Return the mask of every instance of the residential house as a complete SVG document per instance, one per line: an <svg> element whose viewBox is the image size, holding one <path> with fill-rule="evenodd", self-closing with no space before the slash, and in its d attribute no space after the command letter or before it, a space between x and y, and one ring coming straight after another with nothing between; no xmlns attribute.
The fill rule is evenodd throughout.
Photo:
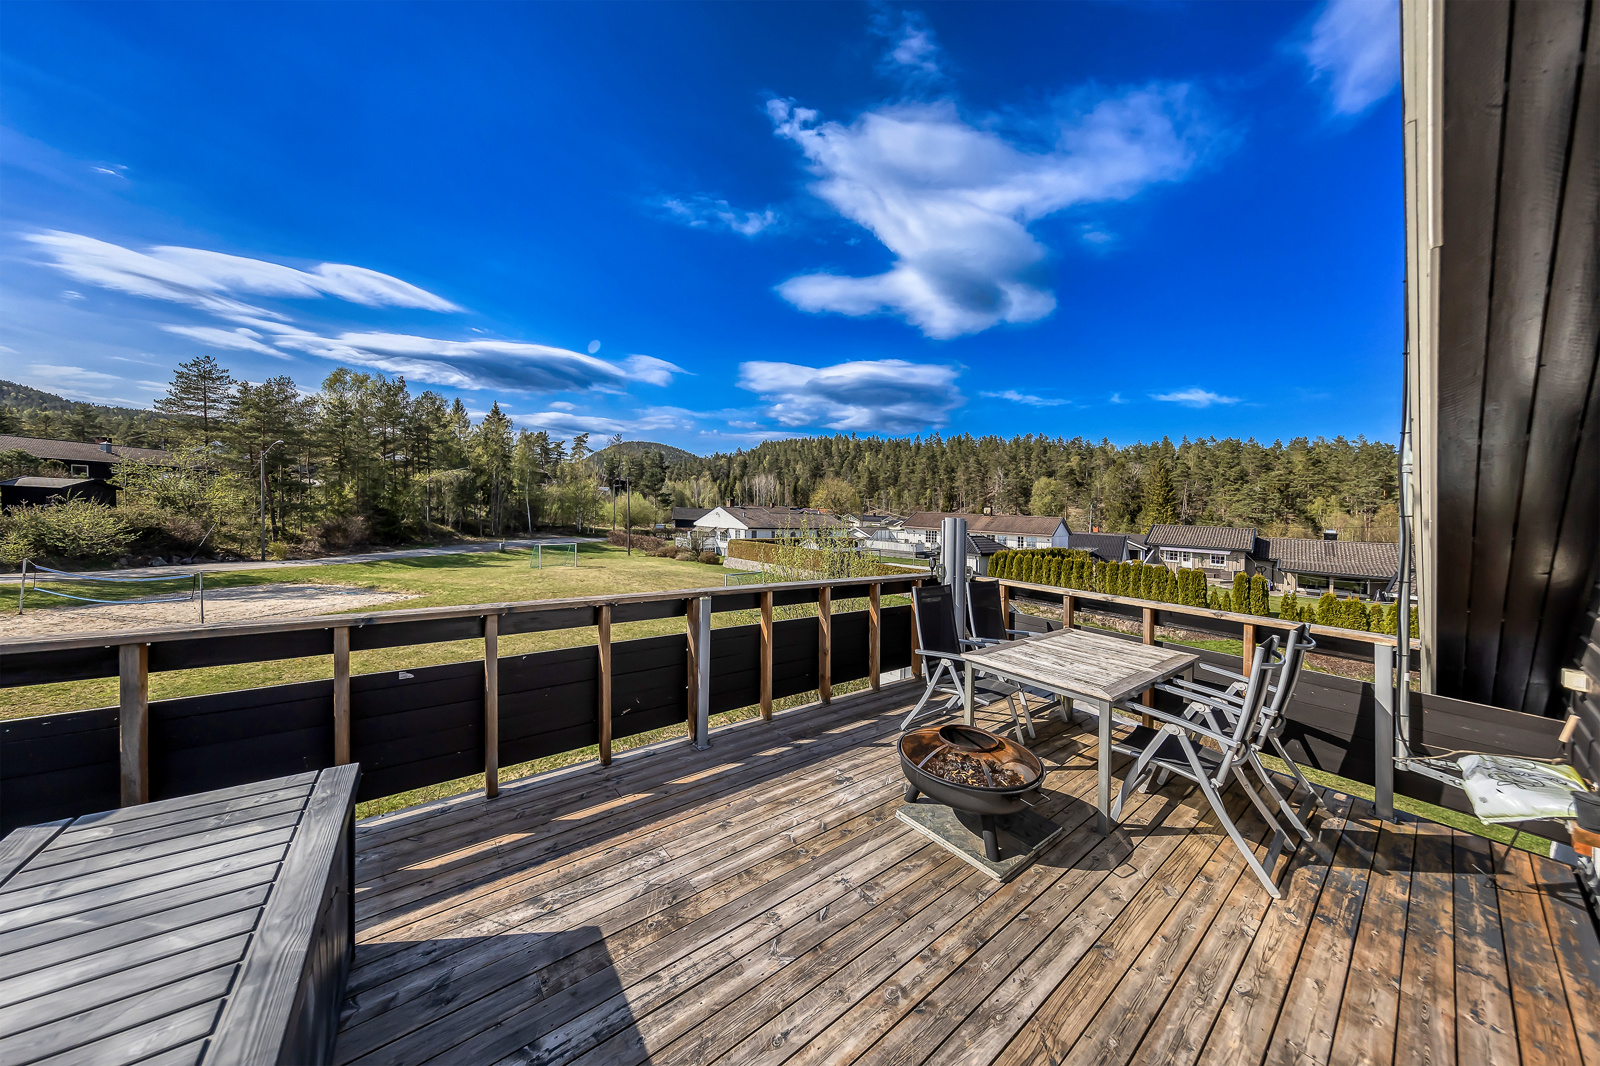
<svg viewBox="0 0 1600 1066"><path fill-rule="evenodd" d="M1269 575L1272 565L1267 541L1259 536L1255 527L1234 527L1157 524L1145 536L1145 562L1159 561L1172 569L1193 568L1204 570L1210 580L1231 581L1236 573Z"/></svg>
<svg viewBox="0 0 1600 1066"><path fill-rule="evenodd" d="M1086 551L1096 562L1123 562L1142 560L1144 552L1142 543L1136 543L1132 537L1123 534L1089 533L1070 532L1067 545L1068 549Z"/></svg>
<svg viewBox="0 0 1600 1066"><path fill-rule="evenodd" d="M969 535L981 534L991 537L1005 549L1068 547L1069 531L1064 519L1054 516L994 515L929 512L915 512L906 519L898 537L904 543L934 546L938 544L942 521L947 518L960 518L966 521Z"/></svg>
<svg viewBox="0 0 1600 1066"><path fill-rule="evenodd" d="M116 506L116 488L100 478L68 478L23 476L0 482L0 509L27 504L45 506L64 501L70 498L84 498L110 506Z"/></svg>
<svg viewBox="0 0 1600 1066"><path fill-rule="evenodd" d="M693 523L693 531L714 542L716 552L724 554L729 541L743 539L761 539L772 540L810 538L820 535L829 536L848 535L848 527L832 515L799 508L780 507L772 508L748 506L724 505L710 510Z"/></svg>
<svg viewBox="0 0 1600 1066"><path fill-rule="evenodd" d="M974 576L987 576L990 559L1005 548L995 537L981 534L974 535L969 534L967 538L966 567L968 574Z"/></svg>
<svg viewBox="0 0 1600 1066"><path fill-rule="evenodd" d="M162 449L137 448L114 445L109 439L103 438L93 444L79 442L5 435L0 435L0 452L22 451L42 461L56 461L65 466L69 476L78 479L106 479L112 476L115 465L125 458L136 458L165 462L170 461L171 453Z"/></svg>
<svg viewBox="0 0 1600 1066"><path fill-rule="evenodd" d="M1392 542L1362 542L1337 539L1337 534L1331 531L1322 538L1268 538L1274 582L1282 587L1291 577L1298 588L1307 590L1340 589L1356 591L1371 599L1394 583L1398 570L1399 546Z"/></svg>

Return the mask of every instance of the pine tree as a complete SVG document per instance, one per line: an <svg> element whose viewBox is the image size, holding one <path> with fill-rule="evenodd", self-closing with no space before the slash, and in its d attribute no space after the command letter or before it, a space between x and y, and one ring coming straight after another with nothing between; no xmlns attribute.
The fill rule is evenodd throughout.
<svg viewBox="0 0 1600 1066"><path fill-rule="evenodd" d="M1172 524L1177 521L1176 506L1176 497L1171 477L1164 458L1158 452L1151 462L1145 477L1143 507L1140 521L1145 528L1159 524Z"/></svg>
<svg viewBox="0 0 1600 1066"><path fill-rule="evenodd" d="M1234 605L1235 610L1241 613L1249 613L1250 589L1249 575L1241 571L1235 573L1231 590L1231 601Z"/></svg>
<svg viewBox="0 0 1600 1066"><path fill-rule="evenodd" d="M178 364L166 395L155 400L154 406L161 413L191 422L198 420L204 444L213 443L213 424L219 421L236 383L229 373L211 355L207 354Z"/></svg>

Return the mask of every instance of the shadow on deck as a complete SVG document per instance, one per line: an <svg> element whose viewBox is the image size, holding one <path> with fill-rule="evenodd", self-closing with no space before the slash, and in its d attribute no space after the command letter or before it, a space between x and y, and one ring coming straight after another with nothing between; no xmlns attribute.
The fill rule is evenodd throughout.
<svg viewBox="0 0 1600 1066"><path fill-rule="evenodd" d="M496 801L470 795L382 817L358 826L358 943L337 1053L341 1063L968 1063L1600 1062L1600 954L1592 921L1565 866L1423 821L1379 822L1368 802L1331 794L1314 843L1279 863L1284 900L1273 904L1197 796L1176 786L1131 800L1120 828L1108 839L1093 832L1094 735L1058 721L1040 722L1034 748L1051 768L1043 811L1068 830L1035 865L1002 886L895 819L903 785L894 750L895 728L921 687L906 683L718 731L708 753L679 743L508 785ZM1242 820L1260 844L1265 827Z"/></svg>

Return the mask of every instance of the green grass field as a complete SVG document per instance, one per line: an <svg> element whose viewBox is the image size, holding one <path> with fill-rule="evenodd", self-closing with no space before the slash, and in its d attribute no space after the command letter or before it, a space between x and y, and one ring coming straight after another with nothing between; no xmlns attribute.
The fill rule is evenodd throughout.
<svg viewBox="0 0 1600 1066"><path fill-rule="evenodd" d="M634 593L722 586L726 571L721 566L662 559L604 544L582 544L577 567L553 565L548 553L544 569L529 569L530 551L520 550L313 567L207 574L207 590L277 584L341 585L415 594L414 598L375 608L359 608L353 613ZM332 656L313 657L159 673L150 676L150 698L158 700L332 677ZM116 703L116 678L0 689L0 719L107 706ZM352 673L373 673L476 659L482 656L482 642L469 640L351 653ZM498 642L502 656L595 643L593 627L547 633L507 635ZM659 635L682 630L683 620L669 619L616 625L613 630L614 641ZM713 617L717 627L755 622L754 612L728 612ZM835 611L862 610L864 604L840 602ZM886 602L906 602L892 596Z"/></svg>

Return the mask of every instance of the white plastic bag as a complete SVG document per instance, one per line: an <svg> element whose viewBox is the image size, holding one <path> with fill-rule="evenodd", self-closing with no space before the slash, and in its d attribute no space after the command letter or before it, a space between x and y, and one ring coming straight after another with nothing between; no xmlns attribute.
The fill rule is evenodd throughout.
<svg viewBox="0 0 1600 1066"><path fill-rule="evenodd" d="M1459 762L1465 791L1479 820L1490 825L1534 819L1562 819L1575 817L1575 806L1571 793L1586 786L1573 767L1539 762L1516 757L1474 754L1462 757Z"/></svg>

